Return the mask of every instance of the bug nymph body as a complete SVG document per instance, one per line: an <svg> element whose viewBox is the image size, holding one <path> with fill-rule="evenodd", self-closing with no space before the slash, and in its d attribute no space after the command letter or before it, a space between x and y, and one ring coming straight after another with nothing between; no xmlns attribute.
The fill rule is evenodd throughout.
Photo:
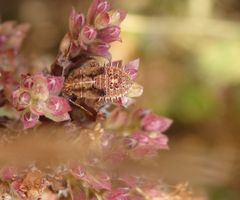
<svg viewBox="0 0 240 200"><path fill-rule="evenodd" d="M112 65L101 66L96 63L91 63L84 66L73 70L66 79L64 85L63 92L64 96L66 96L71 99L71 98L84 99L91 99L109 101L113 101L126 95L133 83L130 77L124 70L121 65L119 66L110 66Z"/></svg>

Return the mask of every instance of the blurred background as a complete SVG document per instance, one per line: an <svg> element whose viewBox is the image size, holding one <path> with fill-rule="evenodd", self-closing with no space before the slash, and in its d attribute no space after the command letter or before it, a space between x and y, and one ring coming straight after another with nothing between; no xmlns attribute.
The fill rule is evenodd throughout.
<svg viewBox="0 0 240 200"><path fill-rule="evenodd" d="M122 27L123 31L122 38L124 43L117 43L113 45L112 51L114 59L122 59L126 62L137 57L141 57L141 69L139 81L145 88L144 96L139 100L144 106L150 108L157 113L174 119L174 124L167 134L170 138L170 151L161 152L158 160L148 164L156 169L159 177L170 184L188 181L192 188L208 196L210 200L240 200L240 52L240 0L120 0L112 0L113 4L128 11L129 14ZM80 11L85 11L90 4L90 0L0 0L0 15L2 21L11 20L29 23L33 26L25 44L24 53L28 55L30 59L38 58L46 65L50 64L57 53L59 43L67 29L68 18L72 5ZM149 176L152 170L148 170Z"/></svg>

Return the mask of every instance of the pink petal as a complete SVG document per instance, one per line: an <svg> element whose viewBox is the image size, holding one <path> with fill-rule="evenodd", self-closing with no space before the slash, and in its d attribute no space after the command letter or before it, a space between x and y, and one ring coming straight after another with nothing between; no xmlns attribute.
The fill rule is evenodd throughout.
<svg viewBox="0 0 240 200"><path fill-rule="evenodd" d="M149 143L150 140L148 135L146 135L146 133L142 131L138 131L140 132L137 132L131 135L133 136L130 136L134 139L139 143Z"/></svg>
<svg viewBox="0 0 240 200"><path fill-rule="evenodd" d="M93 44L89 47L91 48L89 49L92 54L97 56L101 56L107 58L109 60L111 59L111 55L109 51L110 47L110 45L106 43L98 42Z"/></svg>
<svg viewBox="0 0 240 200"><path fill-rule="evenodd" d="M88 20L88 23L91 24L93 23L95 17L100 13L108 11L110 6L108 2L104 0L93 0L93 1L89 8L87 16Z"/></svg>
<svg viewBox="0 0 240 200"><path fill-rule="evenodd" d="M109 26L110 21L110 17L108 13L104 12L99 14L98 14L94 22L95 27L98 29L103 29Z"/></svg>
<svg viewBox="0 0 240 200"><path fill-rule="evenodd" d="M120 33L120 28L117 26L111 26L113 27L108 27L99 31L99 35L98 36L103 42L110 43L116 41L120 41L120 37L119 39Z"/></svg>
<svg viewBox="0 0 240 200"><path fill-rule="evenodd" d="M113 26L111 25L119 26L122 21L126 18L127 14L128 13L122 10L112 10L108 12L109 18L109 25L110 25Z"/></svg>
<svg viewBox="0 0 240 200"><path fill-rule="evenodd" d="M85 19L83 14L78 14L76 10L73 7L69 18L69 29L72 37L76 39L78 37L78 33L79 34L82 27L85 23Z"/></svg>
<svg viewBox="0 0 240 200"><path fill-rule="evenodd" d="M22 114L21 120L24 126L24 129L32 128L33 127L37 124L39 119L39 115L35 114L31 112L26 112Z"/></svg>
<svg viewBox="0 0 240 200"><path fill-rule="evenodd" d="M69 53L71 58L77 57L81 51L81 48L79 44L80 43L72 42L69 49Z"/></svg>
<svg viewBox="0 0 240 200"><path fill-rule="evenodd" d="M147 114L142 120L142 126L144 130L149 131L158 131L163 132L167 130L170 126L172 124L172 120L164 117L159 117L151 113L149 114Z"/></svg>
<svg viewBox="0 0 240 200"><path fill-rule="evenodd" d="M15 109L19 111L26 109L25 108L19 105L19 102L20 90L17 90L12 93L12 98L11 96L12 100L12 104Z"/></svg>
<svg viewBox="0 0 240 200"><path fill-rule="evenodd" d="M97 9L96 15L97 14L103 12L105 12L109 10L110 6L109 2L107 1L102 1L98 4Z"/></svg>
<svg viewBox="0 0 240 200"><path fill-rule="evenodd" d="M32 87L32 91L31 92L32 98L40 100L44 100L43 101L48 99L49 95L49 93L47 81L46 76L45 78L42 74L38 74L33 76L33 82L34 82Z"/></svg>
<svg viewBox="0 0 240 200"><path fill-rule="evenodd" d="M33 85L33 77L32 77L28 75L22 75L21 78L21 87L25 88L26 89L31 89Z"/></svg>
<svg viewBox="0 0 240 200"><path fill-rule="evenodd" d="M138 144L138 142L135 138L127 136L126 138L125 136L123 143L124 141L124 146L128 149L132 149L136 147Z"/></svg>
<svg viewBox="0 0 240 200"><path fill-rule="evenodd" d="M40 116L44 115L44 113L45 113L47 109L46 108L46 102L41 100L37 100L39 101L33 101L31 104L30 108L32 113L36 114Z"/></svg>
<svg viewBox="0 0 240 200"><path fill-rule="evenodd" d="M160 134L161 135L156 136L158 137L152 138L152 141L153 145L157 145L160 149L168 149L168 137L166 135Z"/></svg>
<svg viewBox="0 0 240 200"><path fill-rule="evenodd" d="M130 62L125 66L125 70L130 76L132 80L135 80L137 76L138 71L139 69L140 59L135 59L137 60L134 60Z"/></svg>
<svg viewBox="0 0 240 200"><path fill-rule="evenodd" d="M76 166L72 166L70 171L74 177L75 177L80 180L82 180L86 177L86 173L84 168L82 166L78 165Z"/></svg>
<svg viewBox="0 0 240 200"><path fill-rule="evenodd" d="M30 93L29 92L25 92L25 91L19 94L18 103L18 107L21 108L25 108L29 106L31 99Z"/></svg>
<svg viewBox="0 0 240 200"><path fill-rule="evenodd" d="M69 112L70 110L71 112L71 108L68 102L64 97L52 96L48 99L47 104L47 108L49 109L49 113L51 113L53 115L57 116L62 115Z"/></svg>
<svg viewBox="0 0 240 200"><path fill-rule="evenodd" d="M64 77L62 76L48 76L47 79L48 89L51 94L58 95L60 93L64 83Z"/></svg>
<svg viewBox="0 0 240 200"><path fill-rule="evenodd" d="M84 42L84 43L88 44L94 41L97 35L97 33L95 29L93 27L89 26L84 26L82 30L80 35L79 40Z"/></svg>

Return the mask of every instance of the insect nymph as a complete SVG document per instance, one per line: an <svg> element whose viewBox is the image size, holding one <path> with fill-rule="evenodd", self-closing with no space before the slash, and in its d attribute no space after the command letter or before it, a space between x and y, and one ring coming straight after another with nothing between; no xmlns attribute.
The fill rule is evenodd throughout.
<svg viewBox="0 0 240 200"><path fill-rule="evenodd" d="M81 67L74 69L70 72L68 76L65 80L63 91L63 95L69 99L72 103L80 107L84 107L83 104L91 104L90 107L94 107L97 111L100 107L109 102L113 102L126 95L133 84L132 80L128 73L124 71L121 62L116 62L115 64L101 65L93 61L88 63Z"/></svg>

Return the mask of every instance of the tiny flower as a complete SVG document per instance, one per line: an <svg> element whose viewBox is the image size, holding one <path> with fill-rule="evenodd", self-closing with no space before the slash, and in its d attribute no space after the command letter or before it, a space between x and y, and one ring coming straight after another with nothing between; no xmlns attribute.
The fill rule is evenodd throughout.
<svg viewBox="0 0 240 200"><path fill-rule="evenodd" d="M31 128L37 124L40 116L44 116L56 122L66 121L70 119L70 115L68 113L71 109L70 105L69 105L67 100L64 97L54 96L59 94L63 86L64 81L64 77L50 76L45 76L41 74L31 76L27 75L28 76L22 76L22 80L20 86L20 88L12 93L12 104L17 110L22 112L21 120L23 124L25 129L27 128Z"/></svg>
<svg viewBox="0 0 240 200"><path fill-rule="evenodd" d="M106 12L108 9L109 11L110 5L108 1L101 1L97 6L96 14L103 12Z"/></svg>
<svg viewBox="0 0 240 200"><path fill-rule="evenodd" d="M12 94L12 103L15 108L19 111L23 110L29 105L31 98L30 94L29 93L25 91L22 92L19 90L15 91Z"/></svg>
<svg viewBox="0 0 240 200"><path fill-rule="evenodd" d="M109 25L114 25L119 26L122 21L126 18L127 14L125 11L121 10L112 10L108 12L109 20Z"/></svg>
<svg viewBox="0 0 240 200"><path fill-rule="evenodd" d="M39 74L40 75L34 75L33 78L34 83L32 87L32 91L31 93L33 98L38 99L44 100L43 101L48 99L49 95L49 93L47 81L45 77L43 75Z"/></svg>
<svg viewBox="0 0 240 200"><path fill-rule="evenodd" d="M67 100L64 97L52 96L48 99L47 103L47 107L50 113L56 116L62 115L70 111L71 109L69 105Z"/></svg>
<svg viewBox="0 0 240 200"><path fill-rule="evenodd" d="M73 58L77 56L78 56L82 49L81 49L82 47L85 51L87 48L83 48L83 44L85 46L84 44L80 43L80 44L74 41L73 41L70 46L69 49L69 53L71 58Z"/></svg>
<svg viewBox="0 0 240 200"><path fill-rule="evenodd" d="M110 17L108 13L104 12L102 13L100 13L95 19L94 24L97 29L103 29L109 26L110 22Z"/></svg>
<svg viewBox="0 0 240 200"><path fill-rule="evenodd" d="M130 62L125 66L125 70L130 76L132 80L135 80L137 77L137 72L138 74L140 60L139 59L135 59L137 60L134 60Z"/></svg>
<svg viewBox="0 0 240 200"><path fill-rule="evenodd" d="M91 24L96 16L97 15L100 13L102 13L108 11L110 7L110 3L109 5L108 1L102 0L93 0L93 1L89 8L87 18L88 18L88 22Z"/></svg>
<svg viewBox="0 0 240 200"><path fill-rule="evenodd" d="M88 44L94 41L97 35L97 33L95 29L93 28L95 27L88 26L84 26L81 32L80 37L79 39L85 43Z"/></svg>
<svg viewBox="0 0 240 200"><path fill-rule="evenodd" d="M166 135L162 134L158 134L158 135L153 137L151 134L150 137L152 139L152 143L155 145L157 145L160 147L158 148L164 149L168 149L168 137Z"/></svg>
<svg viewBox="0 0 240 200"><path fill-rule="evenodd" d="M78 37L78 33L79 34L81 29L85 22L85 18L84 15L80 14L78 14L74 8L73 8L70 15L69 20L69 29L72 36L74 38Z"/></svg>
<svg viewBox="0 0 240 200"><path fill-rule="evenodd" d="M159 117L151 113L148 113L142 120L142 126L144 130L149 131L158 131L163 132L167 130L170 126L172 124L172 120L164 117Z"/></svg>
<svg viewBox="0 0 240 200"><path fill-rule="evenodd" d="M112 27L108 27L104 29L100 30L99 35L98 37L104 42L110 43L116 41L120 40L119 36L120 34L120 28L118 26L114 26Z"/></svg>
<svg viewBox="0 0 240 200"><path fill-rule="evenodd" d="M62 76L56 77L58 76L48 76L47 79L47 84L49 92L52 94L58 95L60 92L63 86L64 82L64 77Z"/></svg>
<svg viewBox="0 0 240 200"><path fill-rule="evenodd" d="M95 42L97 43L92 44L89 49L90 51L91 52L96 55L105 57L109 59L110 61L111 57L111 54L109 53L110 45L107 43L99 42Z"/></svg>
<svg viewBox="0 0 240 200"><path fill-rule="evenodd" d="M33 85L33 77L32 77L28 75L22 75L22 77L21 86L25 88L26 89L31 89Z"/></svg>
<svg viewBox="0 0 240 200"><path fill-rule="evenodd" d="M26 112L22 114L22 116L21 120L24 126L24 129L32 128L33 127L37 124L39 119L39 115L35 114L31 112Z"/></svg>
<svg viewBox="0 0 240 200"><path fill-rule="evenodd" d="M43 115L44 115L46 108L46 102L41 100L33 100L31 104L31 107L30 108L32 112L40 116Z"/></svg>
<svg viewBox="0 0 240 200"><path fill-rule="evenodd" d="M27 107L29 105L31 98L30 93L25 91L23 92L19 95L19 104L24 107Z"/></svg>

